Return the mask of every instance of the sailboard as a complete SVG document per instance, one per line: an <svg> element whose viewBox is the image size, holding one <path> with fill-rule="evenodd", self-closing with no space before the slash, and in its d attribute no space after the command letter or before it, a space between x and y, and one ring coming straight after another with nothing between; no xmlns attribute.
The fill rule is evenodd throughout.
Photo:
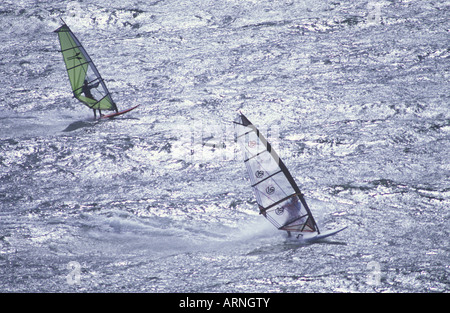
<svg viewBox="0 0 450 313"><path fill-rule="evenodd" d="M66 24L62 21L63 25L54 31L57 33L61 48L60 52L62 53L74 97L87 106L94 110L94 118L98 109L100 118L113 117L129 112L140 105L121 111L119 111L103 79L94 63L78 39ZM110 111L114 111L114 113L103 116L101 110Z"/></svg>
<svg viewBox="0 0 450 313"><path fill-rule="evenodd" d="M320 239L333 235L345 229L345 227L337 229L321 232L303 195L292 176L283 162L270 144L255 126L241 113L234 122L236 128L237 134L237 140L243 149L244 155L244 161L256 198L260 212L267 220L280 230L287 231L290 237L293 232L298 239L309 241Z"/></svg>

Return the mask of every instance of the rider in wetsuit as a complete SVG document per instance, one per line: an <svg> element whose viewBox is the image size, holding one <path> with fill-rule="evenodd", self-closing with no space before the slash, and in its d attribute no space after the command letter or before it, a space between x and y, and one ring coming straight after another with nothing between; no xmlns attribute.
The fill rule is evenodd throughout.
<svg viewBox="0 0 450 313"><path fill-rule="evenodd" d="M97 88L99 84L99 82L98 82L94 85L92 85L90 86L87 80L84 80L84 84L82 87L82 91L86 97L93 100L97 102L97 101L92 94L91 91L92 88ZM96 111L97 110L93 109L94 113L94 117L96 117ZM101 117L101 111L99 108L99 113Z"/></svg>

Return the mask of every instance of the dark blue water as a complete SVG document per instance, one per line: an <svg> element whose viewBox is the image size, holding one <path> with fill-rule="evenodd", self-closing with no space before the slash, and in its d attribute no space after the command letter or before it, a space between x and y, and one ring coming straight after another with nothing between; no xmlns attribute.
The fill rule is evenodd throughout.
<svg viewBox="0 0 450 313"><path fill-rule="evenodd" d="M449 292L450 116L449 111L449 4L445 1L221 1L98 1L82 2L3 1L0 5L0 228L0 292L434 292ZM269 137L303 192L321 229L347 225L349 229L321 242L305 246L289 239L260 216L230 123L239 109ZM120 109L142 104L137 110L114 120L94 122L91 111L73 99L54 30L60 26L60 16L70 26L94 60Z"/></svg>

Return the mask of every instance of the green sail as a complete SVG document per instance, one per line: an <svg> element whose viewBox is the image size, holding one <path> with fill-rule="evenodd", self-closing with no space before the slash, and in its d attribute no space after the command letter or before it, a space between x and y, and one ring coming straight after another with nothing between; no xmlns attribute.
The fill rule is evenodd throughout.
<svg viewBox="0 0 450 313"><path fill-rule="evenodd" d="M101 110L111 110L118 111L116 105L112 99L110 94L100 74L84 48L66 24L54 31L58 34L61 49L68 74L72 90L75 97L90 108Z"/></svg>

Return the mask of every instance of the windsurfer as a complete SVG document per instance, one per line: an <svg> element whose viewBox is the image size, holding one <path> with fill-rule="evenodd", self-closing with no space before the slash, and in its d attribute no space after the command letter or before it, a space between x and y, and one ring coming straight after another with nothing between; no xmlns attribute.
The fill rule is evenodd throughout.
<svg viewBox="0 0 450 313"><path fill-rule="evenodd" d="M84 83L82 87L82 91L85 95L88 98L93 100L97 102L97 101L92 94L91 91L92 88L97 88L99 84L99 82L93 85L89 85L88 81L84 79ZM96 111L97 110L93 109L94 113L94 117L96 117ZM102 115L100 109L99 110L100 116Z"/></svg>
<svg viewBox="0 0 450 313"><path fill-rule="evenodd" d="M97 101L92 94L91 91L92 88L97 88L99 84L99 83L94 84L96 85L89 85L88 81L86 80L84 80L84 85L82 87L82 91L85 95L86 97L91 99L95 101Z"/></svg>

